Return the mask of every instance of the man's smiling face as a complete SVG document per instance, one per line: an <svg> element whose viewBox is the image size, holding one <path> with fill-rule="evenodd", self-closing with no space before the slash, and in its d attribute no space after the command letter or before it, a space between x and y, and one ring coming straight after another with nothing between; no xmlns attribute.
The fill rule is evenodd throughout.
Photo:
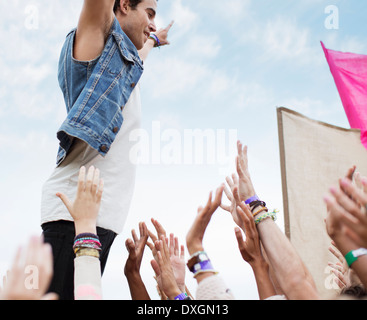
<svg viewBox="0 0 367 320"><path fill-rule="evenodd" d="M156 32L155 19L157 7L157 0L142 0L134 9L129 6L121 11L125 10L125 16L123 22L121 26L126 35L127 35L138 50L142 49L145 43L148 39L151 32Z"/></svg>

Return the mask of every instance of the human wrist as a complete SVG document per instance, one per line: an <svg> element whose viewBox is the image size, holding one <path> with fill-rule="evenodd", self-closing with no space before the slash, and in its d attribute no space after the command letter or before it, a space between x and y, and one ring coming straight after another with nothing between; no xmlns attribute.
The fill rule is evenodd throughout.
<svg viewBox="0 0 367 320"><path fill-rule="evenodd" d="M176 297L180 295L180 294L184 292L182 291L176 286L174 286L174 287L168 290L165 293L167 296L169 300L175 300Z"/></svg>
<svg viewBox="0 0 367 320"><path fill-rule="evenodd" d="M126 277L130 277L135 279L140 278L140 271L135 265L135 263L131 263L129 264L128 262L125 264L124 273ZM133 266L130 265L134 264L133 265Z"/></svg>
<svg viewBox="0 0 367 320"><path fill-rule="evenodd" d="M256 193L254 192L253 192L248 195L243 197L244 199L242 200L246 202L244 203L249 205L252 202L258 200L260 200Z"/></svg>
<svg viewBox="0 0 367 320"><path fill-rule="evenodd" d="M212 276L218 273L213 267L213 266L206 252L202 250L193 253L189 259L187 263L187 266L189 270L193 273L193 277L197 280L198 283L202 281L203 279L207 277Z"/></svg>
<svg viewBox="0 0 367 320"><path fill-rule="evenodd" d="M93 219L93 221L85 220L76 220L74 221L75 229L75 234L77 235L83 233L92 233L96 234L97 233L96 228L96 223Z"/></svg>
<svg viewBox="0 0 367 320"><path fill-rule="evenodd" d="M185 284L177 284L178 287L181 292L185 292L186 291L186 287Z"/></svg>
<svg viewBox="0 0 367 320"><path fill-rule="evenodd" d="M159 47L161 44L159 39L157 35L153 34L150 34L149 38L147 39L150 40L148 39L152 40L153 44L153 47Z"/></svg>
<svg viewBox="0 0 367 320"><path fill-rule="evenodd" d="M204 249L201 242L187 242L187 248L190 255L192 255L197 252L202 251L204 251Z"/></svg>
<svg viewBox="0 0 367 320"><path fill-rule="evenodd" d="M335 244L336 246L342 255L344 256L349 252L353 250L359 249L359 246L358 246L346 236L341 232L337 232L331 237Z"/></svg>
<svg viewBox="0 0 367 320"><path fill-rule="evenodd" d="M262 270L267 271L269 270L269 266L265 259L263 258L257 258L253 260L249 262L248 262L253 270Z"/></svg>
<svg viewBox="0 0 367 320"><path fill-rule="evenodd" d="M149 37L146 43L148 45L152 48L154 48L156 43L156 42L153 38Z"/></svg>
<svg viewBox="0 0 367 320"><path fill-rule="evenodd" d="M344 256L349 268L361 257L363 256L367 256L367 249L365 248L357 248L359 249L355 249L351 250Z"/></svg>
<svg viewBox="0 0 367 320"><path fill-rule="evenodd" d="M206 273L201 273L195 276L195 278L197 282L198 283L199 283L205 279L216 275L218 274L215 272L204 272Z"/></svg>
<svg viewBox="0 0 367 320"><path fill-rule="evenodd" d="M135 284L142 281L142 279L139 271L137 270L129 269L131 270L125 270L124 273L128 282L134 284Z"/></svg>

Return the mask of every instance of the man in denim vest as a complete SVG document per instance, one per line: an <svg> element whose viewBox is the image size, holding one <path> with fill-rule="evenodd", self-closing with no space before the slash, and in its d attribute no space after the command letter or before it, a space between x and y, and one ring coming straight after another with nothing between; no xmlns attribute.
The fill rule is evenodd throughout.
<svg viewBox="0 0 367 320"><path fill-rule="evenodd" d="M117 234L121 232L126 219L133 192L135 177L135 165L128 156L132 143L129 139L129 133L140 126L140 107L139 80L143 72L143 60L153 46L168 44L167 36L170 26L157 32L154 20L156 15L157 0L85 0L77 27L68 34L62 49L59 62L58 78L67 109L67 116L56 134L60 142L57 157L57 166L42 188L41 223L45 242L51 243L54 257L54 277L49 291L58 293L61 299L73 299L74 255L72 248L76 232L98 234L102 247L100 254L102 274L106 263L110 248ZM105 183L102 201L96 229L84 230L75 230L73 220L65 205L75 195L79 170L81 166L98 168ZM60 193L61 201L55 194Z"/></svg>

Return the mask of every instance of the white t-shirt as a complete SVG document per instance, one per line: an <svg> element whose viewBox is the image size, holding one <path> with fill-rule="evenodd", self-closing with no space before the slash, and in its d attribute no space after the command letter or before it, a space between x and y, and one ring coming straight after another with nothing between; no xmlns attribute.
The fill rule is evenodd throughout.
<svg viewBox="0 0 367 320"><path fill-rule="evenodd" d="M57 192L65 193L72 202L76 195L79 170L81 166L85 166L87 170L92 165L100 170L100 176L104 181L104 188L100 210L97 222L97 226L113 231L118 234L122 232L129 210L135 184L136 164L130 158L130 150L137 142L129 140L130 131L140 128L141 112L140 87L139 83L133 91L125 107L122 112L124 120L121 128L107 155L103 157L95 150L86 144L84 141L78 140L74 142L70 151L66 158L53 172L50 177L44 184L42 189L41 212L41 224L48 222L60 220L74 221L63 203L56 195Z"/></svg>

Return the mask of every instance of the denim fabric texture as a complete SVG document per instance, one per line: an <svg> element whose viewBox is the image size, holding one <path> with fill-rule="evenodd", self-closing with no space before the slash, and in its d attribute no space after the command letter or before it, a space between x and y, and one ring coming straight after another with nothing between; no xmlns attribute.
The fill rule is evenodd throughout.
<svg viewBox="0 0 367 320"><path fill-rule="evenodd" d="M72 30L67 36L60 55L58 74L59 85L63 93L67 111L67 116L56 134L60 142L57 158L57 166L61 163L67 155L74 138L82 139L103 156L107 154L113 142L123 123L122 111L143 72L143 64L134 45L122 30L119 23L115 17L103 51L99 57L90 61L79 61L73 58L73 47L76 29Z"/></svg>

